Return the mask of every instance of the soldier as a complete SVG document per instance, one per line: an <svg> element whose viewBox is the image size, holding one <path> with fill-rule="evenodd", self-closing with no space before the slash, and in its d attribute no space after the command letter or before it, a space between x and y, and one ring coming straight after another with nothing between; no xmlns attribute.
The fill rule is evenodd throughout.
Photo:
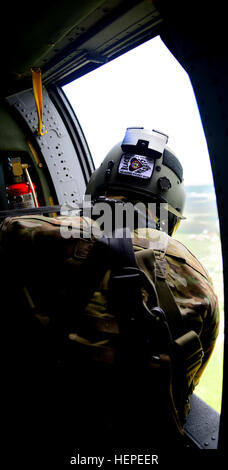
<svg viewBox="0 0 228 470"><path fill-rule="evenodd" d="M43 403L43 417L49 413L50 429L61 442L63 431L68 445L89 445L96 440L102 447L106 444L164 446L182 443L184 421L189 411L189 397L198 383L212 353L218 333L219 316L217 299L210 278L201 264L187 248L172 238L183 216L185 196L182 165L167 145L167 136L157 131L146 131L142 128L129 128L126 133L124 140L110 151L101 165L93 174L87 187L86 196L92 199L92 210L88 215L52 218L36 216L8 218L2 224L0 233L9 271L5 288L11 290L8 280L13 266L23 266L24 260L29 260L33 270L26 269L14 287L15 296L10 295L12 323L18 325L16 332L19 343L16 354L24 348L25 352L20 362L25 370L24 375L30 378L33 371L37 401L41 399L45 387L51 399ZM17 305L22 294L21 309L23 316L17 315ZM42 289L37 289L42 271ZM34 364L34 356L39 372L39 381ZM103 210L103 217L98 217Z"/></svg>
<svg viewBox="0 0 228 470"><path fill-rule="evenodd" d="M120 229L120 223L117 208L123 205L129 209L129 202L134 208L134 217L127 221L131 226L132 238L137 264L150 278L155 283L160 305L167 314L171 310L171 317L177 315L181 316L180 328L173 332L175 340L180 334L185 335L193 331L199 337L203 352L203 356L194 371L192 369L188 381L188 391L185 397L181 420L182 425L189 411L189 396L197 385L213 351L218 333L219 317L217 298L208 273L197 259L184 245L172 238L183 216L185 197L182 166L176 156L167 146L167 136L155 131L149 132L141 128L128 128L122 144L117 144L108 154L101 165L93 174L87 187L86 194L91 196L96 212L100 204L103 209L105 204L112 208L112 227ZM94 294L86 307L88 318L96 318L101 322L114 321L111 304L109 300L109 277L105 276L98 289ZM117 328L110 329L111 334L97 331L92 341L85 328L70 335L71 340L92 350L96 357L96 348L105 362L113 350L113 337ZM162 283L159 275L162 259L165 274L166 282ZM122 289L122 302L128 293ZM154 279L154 260L157 279ZM129 307L128 303L124 302L125 310ZM176 400L181 399L176 396Z"/></svg>

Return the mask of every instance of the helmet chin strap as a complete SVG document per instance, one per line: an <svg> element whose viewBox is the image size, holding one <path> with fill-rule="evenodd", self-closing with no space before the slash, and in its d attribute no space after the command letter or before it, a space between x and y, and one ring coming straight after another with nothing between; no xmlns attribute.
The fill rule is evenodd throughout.
<svg viewBox="0 0 228 470"><path fill-rule="evenodd" d="M177 219L186 220L186 216L185 218L179 211L174 208L169 204L168 205L168 211L172 213L173 214L179 218ZM107 194L106 197L112 199L120 200L124 202L127 202L128 198L125 196L118 195L120 196L111 195ZM139 201L134 201L137 202L141 202Z"/></svg>

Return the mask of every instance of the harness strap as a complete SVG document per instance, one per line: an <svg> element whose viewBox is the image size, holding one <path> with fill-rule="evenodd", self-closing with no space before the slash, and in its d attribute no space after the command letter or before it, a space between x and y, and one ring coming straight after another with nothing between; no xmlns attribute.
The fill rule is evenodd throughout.
<svg viewBox="0 0 228 470"><path fill-rule="evenodd" d="M181 314L170 289L165 279L157 277L155 285L158 295L160 306L166 313L171 331L174 339L177 338L183 334L183 320Z"/></svg>
<svg viewBox="0 0 228 470"><path fill-rule="evenodd" d="M115 237L108 239L109 246L111 250L112 266L110 282L109 287L110 287L111 307L113 312L116 316L119 327L122 357L125 356L125 360L131 359L133 365L137 363L142 364L142 361L147 361L155 351L165 349L172 357L173 353L174 343L165 312L159 307L157 292L151 274L150 270L140 269L139 256L135 257L130 231L126 229L124 235L119 239L115 231ZM145 300L143 292L145 288L147 295Z"/></svg>
<svg viewBox="0 0 228 470"><path fill-rule="evenodd" d="M138 268L136 261L134 252L132 244L131 234L129 229L125 228L126 229L116 229L112 237L105 239L101 238L100 240L104 243L104 241L109 244L111 259L112 266L114 270L117 269L118 271L122 268L129 267Z"/></svg>
<svg viewBox="0 0 228 470"><path fill-rule="evenodd" d="M182 325L182 318L171 292L168 287L165 281L165 277L156 280L155 285L151 278L149 270L143 270L138 268L146 265L142 261L142 257L146 255L143 250L137 254L137 263L136 260L129 229L121 230L119 234L117 229L111 238L103 237L96 241L81 268L79 292L80 292L79 309L83 314L87 304L94 292L98 288L100 283L108 269L111 269L110 289L112 304L112 309L117 315L120 328L127 333L127 329L129 326L129 318L138 314L135 312L139 309L138 318L139 325L145 318L140 318L143 309L147 318L160 315L162 320L167 316L172 335L175 331L173 338L180 336L179 332ZM142 298L142 287L144 287L149 295L150 310L146 305ZM152 312L154 307L159 307L159 301L161 309L157 309L154 316ZM159 291L157 296L156 288Z"/></svg>
<svg viewBox="0 0 228 470"><path fill-rule="evenodd" d="M111 238L102 237L95 241L86 259L81 267L80 278L81 282L80 283L80 310L83 311L95 290L98 288L100 283L108 269L111 269L113 274L117 276L121 272L126 268L130 267L134 269L138 269L135 258L131 240L130 233L122 232L123 237L118 237L118 232L116 231Z"/></svg>
<svg viewBox="0 0 228 470"><path fill-rule="evenodd" d="M159 299L160 306L166 313L172 333L174 340L183 334L183 319L178 306L168 285L167 280L167 261L165 257L165 253L155 251L156 267L156 279L155 284Z"/></svg>
<svg viewBox="0 0 228 470"><path fill-rule="evenodd" d="M4 210L0 211L0 220L4 219L8 217L16 217L26 215L26 216L31 215L39 215L56 212L60 212L62 207L59 205L50 205L48 206L44 206L28 208L13 209L9 210Z"/></svg>
<svg viewBox="0 0 228 470"><path fill-rule="evenodd" d="M150 278L151 283L154 284L154 288L157 295L157 303L154 303L154 306L159 305L165 313L166 315L173 338L175 339L183 334L183 320L177 304L169 287L166 280L167 270L167 262L164 253L153 251L155 250L148 249L146 250L144 249L136 252L136 258L138 266L147 274Z"/></svg>
<svg viewBox="0 0 228 470"><path fill-rule="evenodd" d="M152 364L156 357L156 352L160 353L166 351L169 355L174 368L175 376L170 383L170 395L179 405L180 416L184 417L187 413L185 402L188 395L192 390L194 376L202 361L202 348L198 335L192 331L183 336L183 322L181 314L166 280L166 260L164 254L158 256L156 252L150 251L151 257L148 257L147 250L141 250L135 255L130 234L126 230L122 237L102 238L95 243L83 266L82 287L79 291L83 300L81 307L83 312L89 300L106 273L107 269L111 269L111 274L109 287L111 292L111 308L116 317L108 320L105 325L104 320L94 319L82 312L82 323L93 325L100 331L110 333L115 335L119 333L119 346L117 350L112 347L90 345L90 348L77 342L77 347L88 359L113 364L117 363L122 368L126 368L136 371L138 365L140 370L143 365ZM147 293L154 293L151 311L143 301L142 290L145 286ZM155 263L156 271L156 279L152 279L155 269L151 269L150 263ZM175 414L175 408L172 404Z"/></svg>

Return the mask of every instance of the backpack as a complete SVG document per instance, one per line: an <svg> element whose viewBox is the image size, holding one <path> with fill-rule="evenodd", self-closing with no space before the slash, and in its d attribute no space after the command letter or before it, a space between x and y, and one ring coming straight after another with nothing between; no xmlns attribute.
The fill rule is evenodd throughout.
<svg viewBox="0 0 228 470"><path fill-rule="evenodd" d="M180 444L184 438L183 426L189 410L189 397L193 390L193 379L202 362L202 347L198 335L193 331L183 332L182 319L178 307L166 282L165 259L149 247L134 252L132 238L126 228L120 238L116 232L110 237L95 238L89 230L90 220L82 221L88 225L88 232L81 237L82 218L30 216L6 218L0 226L0 241L5 263L6 277L16 292L12 301L11 311L15 312L20 304L20 314L12 317L22 335L20 346L26 344L23 359L28 355L40 370L57 371L57 383L68 383L69 411L73 401L79 409L77 415L80 439L93 437L98 433L104 441L110 434L115 442L150 443L156 441L157 445L173 442ZM86 305L108 271L109 305L116 319L95 320L85 314ZM98 330L103 334L109 333L113 339L109 348L102 344L94 346L73 341L75 332L83 324L83 330ZM64 230L68 230L70 224L74 231L74 237L63 236ZM80 378L81 392L77 379L71 379L76 370ZM80 406L86 400L86 405Z"/></svg>

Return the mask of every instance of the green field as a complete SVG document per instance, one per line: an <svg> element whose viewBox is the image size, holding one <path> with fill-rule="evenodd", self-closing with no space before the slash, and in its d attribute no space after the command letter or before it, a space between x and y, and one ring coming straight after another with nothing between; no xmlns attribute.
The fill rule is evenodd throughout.
<svg viewBox="0 0 228 470"><path fill-rule="evenodd" d="M213 197L213 187L196 187L187 187L187 200L185 213L187 220L183 222L174 237L186 245L191 252L196 256L208 271L213 282L216 293L218 297L220 310L220 331L214 351L209 363L201 379L200 383L194 392L219 413L221 409L222 382L223 374L223 355L224 333L224 311L223 288L223 273L221 247L218 225L217 210L215 200Z"/></svg>

